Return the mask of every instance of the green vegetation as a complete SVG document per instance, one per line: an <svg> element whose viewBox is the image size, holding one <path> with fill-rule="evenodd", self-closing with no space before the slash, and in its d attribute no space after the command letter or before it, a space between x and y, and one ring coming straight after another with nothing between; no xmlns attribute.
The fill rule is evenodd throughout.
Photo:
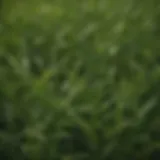
<svg viewBox="0 0 160 160"><path fill-rule="evenodd" d="M5 160L156 160L160 159L160 141L159 137L160 133L160 110L159 106L160 102L160 7L160 0L119 0L42 0L29 0L25 1L21 0L1 0L0 11L0 159Z"/></svg>

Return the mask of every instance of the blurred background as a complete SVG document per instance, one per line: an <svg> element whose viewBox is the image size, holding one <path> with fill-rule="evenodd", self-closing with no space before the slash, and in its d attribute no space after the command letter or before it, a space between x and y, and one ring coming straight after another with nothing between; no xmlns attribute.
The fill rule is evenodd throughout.
<svg viewBox="0 0 160 160"><path fill-rule="evenodd" d="M160 160L160 154L160 81L160 0L154 0L50 0L1 0L0 3L0 160L119 160Z"/></svg>

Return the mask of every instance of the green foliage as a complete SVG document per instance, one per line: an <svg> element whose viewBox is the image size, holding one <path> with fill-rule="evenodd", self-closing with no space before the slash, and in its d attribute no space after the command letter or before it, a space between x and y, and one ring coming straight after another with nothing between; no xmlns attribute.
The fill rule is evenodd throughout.
<svg viewBox="0 0 160 160"><path fill-rule="evenodd" d="M159 52L160 20L159 22L160 10L160 4L158 0L149 1L123 0L119 1L113 0L56 0L52 1L34 0L30 1L16 0L14 1L8 0L1 1L0 16L0 159L7 160L79 160L130 160L155 160L160 158L159 153L160 147L159 132L160 120L159 116L160 112L159 106L160 90L159 86L160 78L160 57Z"/></svg>

